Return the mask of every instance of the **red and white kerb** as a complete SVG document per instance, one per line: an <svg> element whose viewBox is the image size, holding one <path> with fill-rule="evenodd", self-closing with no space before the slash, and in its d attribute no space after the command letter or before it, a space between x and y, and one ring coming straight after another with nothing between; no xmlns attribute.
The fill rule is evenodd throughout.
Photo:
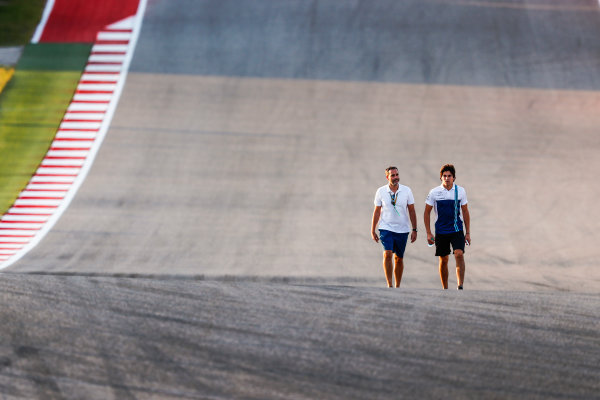
<svg viewBox="0 0 600 400"><path fill-rule="evenodd" d="M40 240L60 216L77 190L91 165L112 118L126 75L133 48L132 41L134 29L139 30L140 22L134 16L108 26L98 33L86 66L73 97L48 152L28 184L8 211L0 219L0 269L5 268L20 258Z"/></svg>

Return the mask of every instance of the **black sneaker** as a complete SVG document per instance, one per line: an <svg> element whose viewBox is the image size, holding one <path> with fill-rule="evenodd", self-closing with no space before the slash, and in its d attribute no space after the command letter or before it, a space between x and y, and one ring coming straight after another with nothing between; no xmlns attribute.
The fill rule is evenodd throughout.
<svg viewBox="0 0 600 400"><path fill-rule="evenodd" d="M457 289L458 290L463 290L463 287L462 286L458 286Z"/></svg>

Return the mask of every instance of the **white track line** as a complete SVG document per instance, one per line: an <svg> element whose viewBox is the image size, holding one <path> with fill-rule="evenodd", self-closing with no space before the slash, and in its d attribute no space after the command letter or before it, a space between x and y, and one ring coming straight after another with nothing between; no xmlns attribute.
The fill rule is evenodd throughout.
<svg viewBox="0 0 600 400"><path fill-rule="evenodd" d="M140 31L147 0L140 0L136 15L110 25L99 32L76 92L68 108L47 154L27 186L21 193L11 208L0 219L0 269L4 269L17 261L38 244L66 210L88 173L109 127L123 89L135 47ZM45 16L37 29L32 42L38 43L53 6L54 0L48 0L44 13ZM117 45L102 43L115 40L124 42Z"/></svg>
<svg viewBox="0 0 600 400"><path fill-rule="evenodd" d="M44 30L52 10L54 6L54 0L47 0L43 13L40 23L38 25L31 41L33 43L38 43Z"/></svg>

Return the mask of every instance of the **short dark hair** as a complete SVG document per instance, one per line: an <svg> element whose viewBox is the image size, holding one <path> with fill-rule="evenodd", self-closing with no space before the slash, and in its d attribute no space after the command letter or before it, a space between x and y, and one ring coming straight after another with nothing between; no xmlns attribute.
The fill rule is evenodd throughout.
<svg viewBox="0 0 600 400"><path fill-rule="evenodd" d="M387 176L391 170L395 169L398 170L398 168L394 166L390 166L385 169L386 175Z"/></svg>
<svg viewBox="0 0 600 400"><path fill-rule="evenodd" d="M442 177L443 173L447 171L451 173L454 178L455 179L456 179L455 168L452 164L446 164L442 166L440 170L440 180Z"/></svg>

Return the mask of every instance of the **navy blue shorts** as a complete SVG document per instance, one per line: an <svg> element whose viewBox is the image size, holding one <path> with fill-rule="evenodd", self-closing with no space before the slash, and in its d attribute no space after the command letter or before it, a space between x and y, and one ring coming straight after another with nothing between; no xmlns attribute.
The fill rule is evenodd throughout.
<svg viewBox="0 0 600 400"><path fill-rule="evenodd" d="M461 250L465 253L465 237L463 231L446 234L436 234L435 236L436 256L444 257L450 254L451 251L450 246L452 246L452 253L457 250Z"/></svg>
<svg viewBox="0 0 600 400"><path fill-rule="evenodd" d="M389 251L393 251L398 257L403 258L406 246L409 233L398 233L386 230L379 230L380 234L380 239L383 246L384 250Z"/></svg>

